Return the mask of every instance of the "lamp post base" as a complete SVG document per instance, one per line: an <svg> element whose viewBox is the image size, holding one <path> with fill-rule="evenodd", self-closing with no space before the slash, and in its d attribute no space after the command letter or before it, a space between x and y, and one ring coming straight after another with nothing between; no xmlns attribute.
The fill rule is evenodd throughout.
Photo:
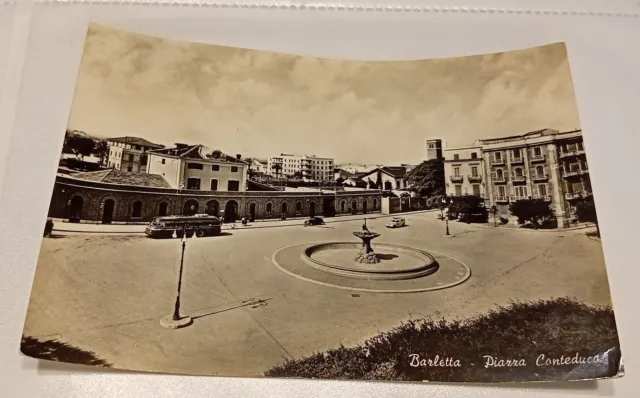
<svg viewBox="0 0 640 398"><path fill-rule="evenodd" d="M192 318L188 316L183 316L179 318L181 319L175 320L173 319L173 315L168 315L160 319L160 324L163 328L172 329L176 329L186 327L192 324L193 322Z"/></svg>

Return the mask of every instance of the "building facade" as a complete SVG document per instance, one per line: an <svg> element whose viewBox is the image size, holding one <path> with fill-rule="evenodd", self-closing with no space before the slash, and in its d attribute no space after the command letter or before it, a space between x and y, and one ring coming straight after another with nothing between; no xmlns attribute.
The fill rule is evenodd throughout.
<svg viewBox="0 0 640 398"><path fill-rule="evenodd" d="M441 159L443 156L443 147L441 139L426 139L426 144L425 161L428 161L437 159Z"/></svg>
<svg viewBox="0 0 640 398"><path fill-rule="evenodd" d="M522 199L540 199L549 202L556 216L559 227L567 227L575 210L575 200L592 195L588 165L584 148L581 130L562 132L556 130L544 129L517 136L478 140L473 146L445 149L445 175L448 195L456 196L468 194L485 197L488 206L496 206L501 217L509 217L509 204Z"/></svg>
<svg viewBox="0 0 640 398"><path fill-rule="evenodd" d="M241 192L246 191L248 164L241 159L241 155L232 156L224 154L220 151L200 145L179 145L173 148L160 149L147 152L148 158L147 174L161 175L173 189L185 189L197 191L232 192Z"/></svg>
<svg viewBox="0 0 640 398"><path fill-rule="evenodd" d="M360 179L364 181L369 189L378 189L387 191L398 190L402 190L407 188L406 179L407 169L403 166L384 166L372 170L367 173L360 176Z"/></svg>
<svg viewBox="0 0 640 398"><path fill-rule="evenodd" d="M239 217L246 216L253 219L277 219L299 217L379 213L381 206L381 196L379 191L361 191L351 192L343 191L327 192L319 191L305 192L259 191L232 192L208 191L168 188L169 184L159 175L127 173L121 172L114 175L107 171L57 175L49 210L49 217L84 223L149 223L154 217L180 214L189 215L205 213L221 217L227 222L235 222Z"/></svg>
<svg viewBox="0 0 640 398"><path fill-rule="evenodd" d="M106 160L106 167L131 172L146 172L148 157L146 151L164 148L162 145L156 144L139 137L118 137L109 139L107 141L108 152Z"/></svg>
<svg viewBox="0 0 640 398"><path fill-rule="evenodd" d="M275 176L287 176L291 177L297 175L305 181L311 182L322 181L332 181L334 178L334 159L318 157L314 155L302 155L282 154L278 156L269 157L267 164L268 174Z"/></svg>

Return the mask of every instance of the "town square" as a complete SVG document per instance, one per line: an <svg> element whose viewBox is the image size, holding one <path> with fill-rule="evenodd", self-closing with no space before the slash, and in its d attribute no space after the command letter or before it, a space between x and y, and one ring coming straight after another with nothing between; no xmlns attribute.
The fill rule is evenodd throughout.
<svg viewBox="0 0 640 398"><path fill-rule="evenodd" d="M601 244L586 234L594 228L557 232L522 230L454 222L450 223L452 238L444 237L445 223L437 218L439 211L406 213L406 228L390 229L383 227L390 217L367 219L369 230L381 232L380 242L400 243L460 260L471 269L471 278L454 287L420 293L370 293L319 285L288 275L273 265L272 256L280 248L296 243L354 239L351 232L359 230L363 221L360 217L315 227L305 227L300 223L279 227L225 229L222 236L188 239L186 247L181 311L195 319L190 327L174 330L161 328L159 320L172 311L180 257L180 239L149 240L141 233L58 233L43 242L40 265L34 286L39 292L30 306L25 334L43 340L55 338L89 351L117 367L144 370L152 368L164 372L257 376L286 359L296 358L341 345L353 345L412 318L465 318L513 300L534 300L568 296L593 304L610 304Z"/></svg>

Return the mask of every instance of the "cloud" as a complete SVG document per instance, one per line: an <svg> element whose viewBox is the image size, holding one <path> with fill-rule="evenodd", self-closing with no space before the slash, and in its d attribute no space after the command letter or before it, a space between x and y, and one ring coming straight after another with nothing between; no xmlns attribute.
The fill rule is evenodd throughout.
<svg viewBox="0 0 640 398"><path fill-rule="evenodd" d="M418 162L423 158L425 138L439 136L452 145L470 143L479 138L517 134L546 127L563 130L579 126L573 89L564 45L558 44L514 52L437 60L368 62L332 60L202 44L187 43L146 36L93 25L87 38L69 124L73 128L107 136L134 135L165 144L180 142L202 143L228 152L263 157L284 152L314 153L320 156L334 156L337 160L381 163Z"/></svg>

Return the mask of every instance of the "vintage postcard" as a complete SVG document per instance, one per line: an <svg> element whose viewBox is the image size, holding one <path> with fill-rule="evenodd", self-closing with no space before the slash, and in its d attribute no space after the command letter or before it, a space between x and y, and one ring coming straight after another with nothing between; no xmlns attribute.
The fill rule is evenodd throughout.
<svg viewBox="0 0 640 398"><path fill-rule="evenodd" d="M611 301L587 158L590 149L581 129L565 44L559 43L504 53L406 61L375 61L324 59L152 37L98 25L89 26L67 130L51 132L64 137L46 222L43 214L43 239L21 344L22 353L36 358L132 370L204 375L409 381L480 382L574 380L622 376L622 358Z"/></svg>

